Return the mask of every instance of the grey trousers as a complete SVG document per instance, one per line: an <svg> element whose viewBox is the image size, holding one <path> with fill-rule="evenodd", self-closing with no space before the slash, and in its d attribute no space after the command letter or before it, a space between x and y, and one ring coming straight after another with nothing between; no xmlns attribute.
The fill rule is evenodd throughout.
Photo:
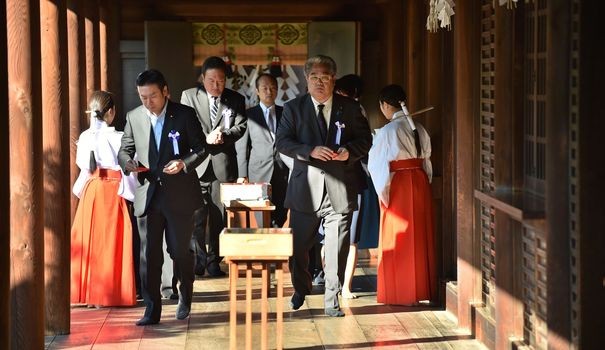
<svg viewBox="0 0 605 350"><path fill-rule="evenodd" d="M326 310L339 308L338 294L344 281L344 274L349 247L352 212L344 213L336 213L333 209L328 195L325 193L320 209L316 212L304 212L291 210L290 224L293 232L294 251L290 261L292 283L296 292L303 297L311 293L312 283L311 276L308 270L309 260L309 252L314 245L318 228L323 218L325 231L324 248L325 264L324 268L325 278L325 284L324 301Z"/></svg>

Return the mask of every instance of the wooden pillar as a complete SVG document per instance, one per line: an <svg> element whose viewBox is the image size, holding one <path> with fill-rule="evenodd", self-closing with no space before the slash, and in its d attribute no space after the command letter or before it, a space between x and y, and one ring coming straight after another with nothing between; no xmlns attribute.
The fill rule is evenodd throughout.
<svg viewBox="0 0 605 350"><path fill-rule="evenodd" d="M546 195L545 207L548 231L546 239L547 247L547 306L546 321L549 330L547 336L550 349L568 349L570 345L570 309L567 305L571 299L570 289L569 204L569 176L561 176L561 169L569 169L569 96L570 40L569 31L570 11L569 0L555 0L548 3L547 43L546 102L546 136L548 143L546 150Z"/></svg>
<svg viewBox="0 0 605 350"><path fill-rule="evenodd" d="M10 328L10 271L9 267L10 259L10 203L9 196L1 194L0 199L0 348L5 349L9 349L10 339L11 335ZM0 193L4 194L9 193L10 174L9 157L9 129L8 84L7 50L0 50ZM7 44L7 26L3 24L0 27L0 47L5 48ZM6 20L6 2L0 3L0 18Z"/></svg>
<svg viewBox="0 0 605 350"><path fill-rule="evenodd" d="M579 126L578 134L571 136L578 139L579 147L579 159L577 172L579 180L577 191L579 191L579 221L577 225L580 231L579 251L579 264L580 272L578 277L579 293L580 309L577 315L580 319L578 332L580 349L589 349L602 347L603 342L605 303L603 296L605 287L605 236L602 231L605 226L605 218L602 200L605 196L605 153L602 146L605 127L605 104L603 100L603 81L605 81L605 47L603 43L602 29L603 22L602 15L605 10L605 1L596 1L582 0L578 2L573 1L572 13L579 12L580 17L579 42L579 58L572 63L572 68L579 67L579 90L578 101L570 101L579 104L578 122Z"/></svg>
<svg viewBox="0 0 605 350"><path fill-rule="evenodd" d="M480 4L478 0L470 0L457 3L454 27L455 87L456 101L455 136L456 201L457 265L458 321L460 327L472 329L472 303L481 301L480 238L474 234L474 189L476 178L474 164L478 164L474 159L476 151L474 148L476 143L475 122L478 117L478 102L480 23Z"/></svg>
<svg viewBox="0 0 605 350"><path fill-rule="evenodd" d="M381 12L384 19L383 23L382 32L383 37L381 41L382 47L381 63L384 65L384 82L381 87L393 83L403 84L405 80L404 57L404 43L401 33L405 32L403 3L398 0L391 0L382 5Z"/></svg>
<svg viewBox="0 0 605 350"><path fill-rule="evenodd" d="M101 49L101 77L105 76L105 84L101 78L101 88L109 91L114 94L114 99L117 109L117 113L113 125L122 130L125 123L124 112L122 109L122 81L121 68L120 45L120 24L119 0L110 0L101 2L100 13L100 32L102 36L105 31L105 40L101 39L101 46L105 45L105 50Z"/></svg>
<svg viewBox="0 0 605 350"><path fill-rule="evenodd" d="M101 83L101 72L100 68L101 64L100 57L99 20L99 8L97 0L83 1L85 19L84 19L86 67L85 65L86 77L86 103L94 91L100 89Z"/></svg>
<svg viewBox="0 0 605 350"><path fill-rule="evenodd" d="M516 11L512 11L502 6L495 6L495 55L496 59L495 80L495 125L494 129L495 165L495 182L497 190L509 190L514 187L515 170L523 164L515 159L515 150L522 146L515 141L522 129L522 124L516 125L515 105L522 103L515 98L516 71L514 70L515 56L522 47L517 47L515 40L516 24L515 17ZM495 217L495 269L496 285L495 308L495 320L496 334L495 345L497 349L504 349L510 347L510 338L514 336L519 338L523 337L523 314L522 293L517 282L522 280L521 269L522 256L515 255L522 253L521 241L523 232L520 224L512 219L507 213L497 210Z"/></svg>
<svg viewBox="0 0 605 350"><path fill-rule="evenodd" d="M71 189L79 173L79 169L76 164L76 143L82 130L88 127L88 123L85 113L87 100L86 99L86 72L85 35L84 20L82 0L67 0L67 39L69 94L69 121L70 173L70 178L69 189ZM71 209L70 222L72 222L77 208L78 200L76 196L71 195Z"/></svg>
<svg viewBox="0 0 605 350"><path fill-rule="evenodd" d="M407 101L406 103L410 112L425 107L425 92L424 88L426 81L426 52L427 32L425 24L427 14L425 1L419 0L411 0L407 2L405 14L400 20L405 20L405 29L407 33L405 45L405 69ZM424 116L420 116L421 123L424 121Z"/></svg>
<svg viewBox="0 0 605 350"><path fill-rule="evenodd" d="M9 100L10 198L10 236L11 340L11 349L42 349L44 345L44 262L42 174L42 152L40 80L40 36L39 1L8 0L6 4L7 8L7 37Z"/></svg>
<svg viewBox="0 0 605 350"><path fill-rule="evenodd" d="M40 5L41 42L42 58L42 96L44 191L44 196L49 199L44 202L45 281L45 308L46 334L52 335L69 333L70 319L69 293L70 289L70 189L63 180L69 178L69 119L67 105L68 98L67 71L67 56L63 54L66 50L66 8L65 1L57 0L41 0Z"/></svg>
<svg viewBox="0 0 605 350"><path fill-rule="evenodd" d="M454 97L453 56L452 39L452 32L441 30L436 33L427 33L427 76L425 88L426 94L425 105L435 106L434 110L427 113L422 122L431 135L432 147L431 157L434 175L433 185L435 200L435 212L437 239L437 252L440 279L455 280L456 260L456 245L453 221L453 211L449 209L455 206L453 194L454 167L453 169L454 147L453 141L454 125L453 103Z"/></svg>
<svg viewBox="0 0 605 350"><path fill-rule="evenodd" d="M107 11L107 5L104 1L100 3L98 8L99 14L98 28L99 34L99 58L100 90L109 90L108 85L108 49L108 44L107 40L108 28L106 15Z"/></svg>

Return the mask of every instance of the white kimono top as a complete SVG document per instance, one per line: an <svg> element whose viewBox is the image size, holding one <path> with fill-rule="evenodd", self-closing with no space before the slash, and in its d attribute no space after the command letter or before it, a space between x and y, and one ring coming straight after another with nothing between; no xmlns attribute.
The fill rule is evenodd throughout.
<svg viewBox="0 0 605 350"><path fill-rule="evenodd" d="M85 185L91 176L90 171L90 150L94 151L97 167L112 170L121 170L118 163L117 154L121 144L121 138L123 133L116 131L114 127L109 127L105 122L93 117L91 120L91 127L83 132L80 136L77 145L76 164L81 170L79 175L73 186L72 192L79 198ZM118 195L130 201L134 201L134 192L136 181L135 172L126 177L122 171L122 176L118 190Z"/></svg>
<svg viewBox="0 0 605 350"><path fill-rule="evenodd" d="M390 186L393 174L390 171L389 164L391 161L417 158L423 158L423 168L428 176L429 182L432 180L432 165L430 160L431 150L430 138L427 132L421 124L413 122L412 118L404 116L403 111L398 111L393 116L392 120L382 128L378 129L373 141L373 144L369 152L368 168L378 196L381 202L388 208L389 201ZM413 131L414 126L418 131L422 151L419 157L416 156L416 149Z"/></svg>

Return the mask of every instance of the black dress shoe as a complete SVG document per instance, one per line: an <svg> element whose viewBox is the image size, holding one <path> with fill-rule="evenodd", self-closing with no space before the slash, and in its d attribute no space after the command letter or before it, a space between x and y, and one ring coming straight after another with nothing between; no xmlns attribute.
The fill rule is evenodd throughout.
<svg viewBox="0 0 605 350"><path fill-rule="evenodd" d="M304 302L305 298L297 293L295 292L292 296L290 302L289 301L289 306L294 310L298 310L302 305Z"/></svg>
<svg viewBox="0 0 605 350"><path fill-rule="evenodd" d="M135 322L136 326L143 326L157 324L159 323L159 319L154 319L150 317L146 316Z"/></svg>
<svg viewBox="0 0 605 350"><path fill-rule="evenodd" d="M196 265L195 269L194 270L195 275L202 276L205 274L205 266L200 265Z"/></svg>
<svg viewBox="0 0 605 350"><path fill-rule="evenodd" d="M338 308L327 308L323 311L325 311L325 315L332 317L341 317L345 316L344 312L342 311Z"/></svg>
<svg viewBox="0 0 605 350"><path fill-rule="evenodd" d="M176 312L176 319L181 320L185 319L186 318L190 315L190 309L191 309L190 305L185 305L187 304L183 302L179 302Z"/></svg>
<svg viewBox="0 0 605 350"><path fill-rule="evenodd" d="M207 271L209 276L212 277L221 277L226 276L226 273L221 270L219 264L217 263L210 263L206 268Z"/></svg>

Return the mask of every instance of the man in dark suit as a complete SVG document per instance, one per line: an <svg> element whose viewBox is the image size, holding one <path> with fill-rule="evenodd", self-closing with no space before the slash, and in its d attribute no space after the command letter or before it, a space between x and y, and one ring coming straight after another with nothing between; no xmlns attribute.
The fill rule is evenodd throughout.
<svg viewBox="0 0 605 350"><path fill-rule="evenodd" d="M282 227L287 217L287 209L283 207L288 180L289 170L280 157L275 147L275 132L281 118L283 108L274 104L277 96L277 79L269 74L263 73L258 76L255 82L257 95L259 96L259 104L247 110L248 126L245 134L236 144L239 172L239 176L250 182L269 182L272 187L272 195L271 199L276 208L271 214L271 227ZM262 213L256 211L255 215L259 228L262 221Z"/></svg>
<svg viewBox="0 0 605 350"><path fill-rule="evenodd" d="M176 265L180 282L179 299L176 315L176 319L184 319L189 315L191 306L194 276L193 267L193 254L190 248L194 211L201 206L201 191L194 168L201 162L205 154L205 141L201 126L192 108L168 100L168 87L162 74L156 70L148 70L139 74L136 81L137 91L143 104L128 113L121 146L118 155L119 163L125 173L138 172L138 181L135 193L134 210L141 241L140 273L142 294L146 305L145 315L136 324L140 326L159 323L161 313L160 283L163 258L163 239L165 231L168 251Z"/></svg>
<svg viewBox="0 0 605 350"><path fill-rule="evenodd" d="M290 209L290 223L293 231L294 253L290 261L291 276L295 292L289 304L296 311L304 302L305 296L311 293L311 276L308 271L309 251L313 245L320 222L323 218L324 232L325 282L324 303L326 315L339 317L344 315L339 306L338 295L342 286L349 245L349 236L352 213L357 207L358 178L354 175L358 161L368 153L372 139L368 123L361 113L360 105L355 101L333 93L335 81L336 65L331 57L320 55L307 59L304 69L309 93L286 103L277 133L277 150L293 158L294 162L284 205Z"/></svg>
<svg viewBox="0 0 605 350"><path fill-rule="evenodd" d="M242 95L232 90L225 88L226 65L222 58L211 56L204 61L200 78L200 86L183 91L181 98L181 103L193 107L202 126L206 139L209 156L196 168L202 189L204 206L195 214L194 242L196 246L196 260L195 273L202 276L205 269L212 278L226 275L219 267L221 259L219 255L219 235L225 225L224 207L220 199L220 183L238 181L238 169L235 142L242 137L246 129L245 100ZM209 228L207 249L205 239L207 222Z"/></svg>

